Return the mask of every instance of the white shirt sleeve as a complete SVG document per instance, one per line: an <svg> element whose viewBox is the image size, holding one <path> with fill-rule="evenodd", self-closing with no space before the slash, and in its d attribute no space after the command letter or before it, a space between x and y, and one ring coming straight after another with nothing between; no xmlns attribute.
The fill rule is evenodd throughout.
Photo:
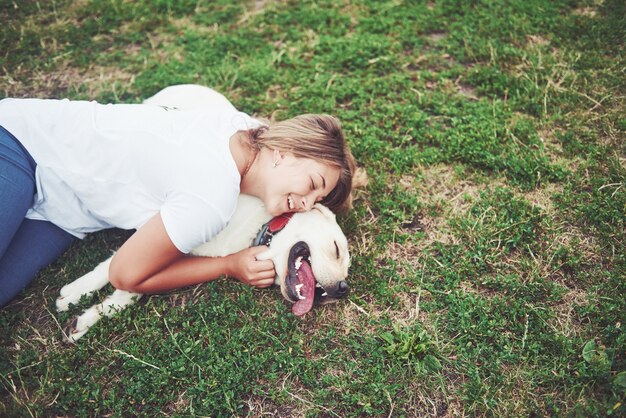
<svg viewBox="0 0 626 418"><path fill-rule="evenodd" d="M169 196L161 208L160 212L167 234L179 251L186 254L203 243L208 242L224 228L232 214L225 214L215 206L192 194L183 192L178 192Z"/></svg>

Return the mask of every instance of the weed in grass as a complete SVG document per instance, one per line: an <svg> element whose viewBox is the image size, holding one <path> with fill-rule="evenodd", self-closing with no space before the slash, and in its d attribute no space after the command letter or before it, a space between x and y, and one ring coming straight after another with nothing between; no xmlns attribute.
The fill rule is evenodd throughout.
<svg viewBox="0 0 626 418"><path fill-rule="evenodd" d="M435 372L442 368L441 363L434 354L435 350L426 330L415 329L405 330L395 327L393 332L382 332L379 337L383 340L386 345L384 349L391 357L400 361L406 366L413 368L415 372L419 375L424 372Z"/></svg>

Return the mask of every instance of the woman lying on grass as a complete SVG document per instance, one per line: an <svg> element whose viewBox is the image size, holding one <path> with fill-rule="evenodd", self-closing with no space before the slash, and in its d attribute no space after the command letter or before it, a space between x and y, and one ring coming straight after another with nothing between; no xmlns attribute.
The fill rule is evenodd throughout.
<svg viewBox="0 0 626 418"><path fill-rule="evenodd" d="M258 288L270 287L275 275L273 263L269 260L257 261L254 257L266 247L253 247L224 258L185 257L186 253L215 236L227 223L234 212L238 194L245 193L260 198L270 214L310 210L314 203L321 202L336 211L349 206L354 162L338 120L329 115L302 115L289 120L266 125L235 109L226 98L212 91L215 97L210 107L182 110L150 105L106 105L83 101L24 99L7 99L0 101L0 289L0 306L5 305L34 279L38 271L58 258L74 241L87 233L113 227L137 230L116 253L110 268L110 281L116 288L141 293L154 293L208 281L227 274Z"/></svg>

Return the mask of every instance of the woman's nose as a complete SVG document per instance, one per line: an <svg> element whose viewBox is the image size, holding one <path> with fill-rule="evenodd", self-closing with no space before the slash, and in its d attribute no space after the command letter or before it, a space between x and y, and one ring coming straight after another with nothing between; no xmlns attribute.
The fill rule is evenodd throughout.
<svg viewBox="0 0 626 418"><path fill-rule="evenodd" d="M304 211L308 211L312 209L313 205L315 204L317 200L317 196L313 193L308 194L310 195L302 196L301 201L301 207Z"/></svg>
<svg viewBox="0 0 626 418"><path fill-rule="evenodd" d="M321 201L323 197L319 194L314 191L307 195L301 196L300 199L300 205L298 209L301 211L307 211L311 210L314 204Z"/></svg>

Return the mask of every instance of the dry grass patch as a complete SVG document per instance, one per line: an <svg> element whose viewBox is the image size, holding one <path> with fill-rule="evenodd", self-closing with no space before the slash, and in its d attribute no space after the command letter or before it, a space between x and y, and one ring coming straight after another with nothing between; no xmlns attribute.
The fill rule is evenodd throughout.
<svg viewBox="0 0 626 418"><path fill-rule="evenodd" d="M532 205L540 208L545 214L551 218L555 218L557 214L553 202L553 197L554 195L563 191L563 187L561 184L553 183L547 183L538 188L523 194L524 199L531 203Z"/></svg>
<svg viewBox="0 0 626 418"><path fill-rule="evenodd" d="M317 322L321 324L329 324L340 334L346 336L350 335L363 329L367 320L371 315L371 305L367 304L361 305L349 299L322 306L315 307L312 314L317 316L318 320Z"/></svg>
<svg viewBox="0 0 626 418"><path fill-rule="evenodd" d="M458 94L459 94L465 97L470 100L479 100L479 97L476 91L476 89L467 84L462 83L461 84L459 79L455 83L456 87L457 85Z"/></svg>
<svg viewBox="0 0 626 418"><path fill-rule="evenodd" d="M376 258L379 262L384 263L388 260L393 260L396 264L398 268L398 276L405 276L410 273L421 267L421 258L426 249L435 241L430 241L414 239L409 239L403 243L393 242L388 243L383 253Z"/></svg>
<svg viewBox="0 0 626 418"><path fill-rule="evenodd" d="M441 418L462 417L467 416L462 399L456 394L461 392L460 387L463 379L455 374L451 369L445 368L443 373L446 375L445 380L440 381L437 388L434 390L424 385L424 380L429 378L427 377L413 380L410 385L403 389L406 393L408 400L402 411L395 410L398 416L421 417L436 417ZM397 416L391 412L389 416Z"/></svg>
<svg viewBox="0 0 626 418"><path fill-rule="evenodd" d="M528 415L528 396L531 386L526 372L522 368L526 366L508 365L503 363L501 366L501 371L504 378L504 382L498 390L498 395L509 400L509 402L497 405L494 412L495 416L523 416Z"/></svg>
<svg viewBox="0 0 626 418"><path fill-rule="evenodd" d="M297 376L286 375L281 385L281 391L287 396L289 400L276 408L274 413L276 417L294 417L298 418L307 416L310 410L315 409L322 411L322 416L328 416L339 417L339 415L332 410L315 402L311 394L300 382ZM256 417L261 415L247 415Z"/></svg>
<svg viewBox="0 0 626 418"><path fill-rule="evenodd" d="M160 63L164 63L170 60L182 61L184 56L183 48L173 48L179 35L166 32L152 32L147 35L150 44L151 52L150 59Z"/></svg>
<svg viewBox="0 0 626 418"><path fill-rule="evenodd" d="M552 164L564 167L566 169L571 172L575 172L580 164L584 159L583 156L566 157L562 144L557 137L558 134L562 134L566 133L562 129L554 128L542 128L537 131L538 135L545 147L546 155Z"/></svg>
<svg viewBox="0 0 626 418"><path fill-rule="evenodd" d="M37 70L31 71L23 71L19 68L6 78L1 88L5 96L10 97L66 98L69 92L82 91L89 99L94 99L104 92L113 91L115 96L120 96L124 93L131 90L136 76L117 67L93 65L86 69L81 69L71 66L65 62L61 62L54 70L47 70L45 73Z"/></svg>
<svg viewBox="0 0 626 418"><path fill-rule="evenodd" d="M56 97L65 93L71 89L76 89L82 82L82 76L80 70L70 66L66 63L60 63L55 70L48 70L44 72L36 70L23 70L20 66L9 74L5 75L4 80L1 84L3 94L7 97L28 97L47 98Z"/></svg>
<svg viewBox="0 0 626 418"><path fill-rule="evenodd" d="M474 183L470 177L460 175L449 165L440 164L435 166L419 167L415 174L402 176L399 180L399 184L406 190L412 193L416 193L425 204L427 209L414 215L413 221L406 228L401 228L398 232L404 234L413 234L418 231L424 233L425 237L412 236L402 242L390 241L378 258L382 263L386 260L394 260L398 265L400 275L406 275L409 271L418 267L420 257L435 243L440 243L446 245L456 245L461 243L460 238L453 233L447 220L464 216L479 197L480 192L486 189L486 186ZM498 180L493 185L501 184Z"/></svg>
<svg viewBox="0 0 626 418"><path fill-rule="evenodd" d="M548 45L551 42L545 38L539 35L527 35L526 38L529 43L533 45L544 46Z"/></svg>
<svg viewBox="0 0 626 418"><path fill-rule="evenodd" d="M245 406L245 417L256 418L264 417L287 418L300 418L306 416L306 410L301 407L289 404L290 405L279 405L263 396L253 395L242 402Z"/></svg>
<svg viewBox="0 0 626 418"><path fill-rule="evenodd" d="M580 8L574 9L572 12L574 15L583 16L592 18L596 16L596 9L593 7L582 7Z"/></svg>
<svg viewBox="0 0 626 418"><path fill-rule="evenodd" d="M80 85L82 89L86 91L88 97L93 98L97 97L104 92L109 92L112 90L115 96L118 97L124 93L132 90L135 78L135 74L133 74L114 66L109 66L91 65L83 74L83 79Z"/></svg>
<svg viewBox="0 0 626 418"><path fill-rule="evenodd" d="M556 255L564 248L568 249L576 248L578 255L584 259L584 265L588 266L601 265L602 261L600 244L594 236L586 234L574 227L558 225L558 230L549 232L541 238L542 247L540 251L533 252L529 247L525 249L530 252L530 258L519 259L522 253L515 250L506 257L498 268L502 271L504 265L508 271L517 274L525 280L532 280L532 277L540 277L548 279L570 289L577 287L569 281L571 273ZM552 206L552 202L548 200L541 202L532 202L547 212L547 216L558 219L558 214ZM539 199L544 196L539 192ZM538 195L534 191L531 195Z"/></svg>
<svg viewBox="0 0 626 418"><path fill-rule="evenodd" d="M161 27L156 30L146 33L147 42L143 45L136 43L130 43L123 47L124 55L130 67L137 67L138 72L144 72L147 59L152 64L156 63L163 64L169 61L183 61L184 57L184 47L177 45L178 38L187 31L191 31L204 35L216 34L219 30L216 24L209 26L204 26L194 23L188 18L180 18L178 19L170 18L170 22L176 31L173 34L171 28ZM120 29L120 33L131 33L136 31L133 24L129 23L124 25ZM111 52L120 48L117 46L111 46ZM149 51L149 58L144 58L146 51Z"/></svg>
<svg viewBox="0 0 626 418"><path fill-rule="evenodd" d="M176 401L170 404L164 409L163 413L168 416L170 416L178 414L182 414L190 409L191 403L189 399L185 397L186 390L178 395Z"/></svg>
<svg viewBox="0 0 626 418"><path fill-rule="evenodd" d="M386 316L393 320L394 324L397 324L402 327L409 327L417 322L422 327L427 330L429 335L437 337L437 330L428 312L422 310L420 304L433 298L429 291L422 289L416 289L416 292L398 292L395 294L400 306L396 309L389 308L383 311L374 311L372 316L377 317Z"/></svg>
<svg viewBox="0 0 626 418"><path fill-rule="evenodd" d="M587 265L601 265L603 260L601 248L601 244L595 236L584 232L577 228L572 226L567 226L554 237L553 242L556 244L569 248L576 248L578 252L582 255Z"/></svg>
<svg viewBox="0 0 626 418"><path fill-rule="evenodd" d="M406 187L412 187L427 207L433 208L436 215L425 214L422 218L424 229L431 241L439 241L445 243L453 241L448 231L442 229L447 219L464 216L478 198L481 192L485 190L487 186L473 181L471 176L466 173L457 173L452 166L441 164L419 168L413 177L406 176L401 182ZM491 187L499 187L505 184L500 180L491 181Z"/></svg>
<svg viewBox="0 0 626 418"><path fill-rule="evenodd" d="M252 0L246 2L247 4L242 14L238 20L236 24L240 25L245 23L257 15L262 14L268 9L276 8L281 6L286 7L286 2L282 0Z"/></svg>
<svg viewBox="0 0 626 418"><path fill-rule="evenodd" d="M436 44L446 39L448 35L444 32L434 32L430 34L425 37Z"/></svg>
<svg viewBox="0 0 626 418"><path fill-rule="evenodd" d="M441 209L444 218L449 218L452 216L462 216L471 206L478 197L481 191L485 190L485 186L474 183L471 178L464 173L459 175L452 166L441 164L431 166L421 167L416 172L413 183L416 191L426 202L430 206L434 206ZM496 182L492 185L497 186L499 182Z"/></svg>
<svg viewBox="0 0 626 418"><path fill-rule="evenodd" d="M528 41L525 48L528 52L528 56L523 56L518 64L514 66L512 75L533 85L541 99L543 116L553 113L555 108L559 107L560 99L563 95L568 93L594 100L578 90L577 82L579 77L576 66L580 56L568 51L563 51L554 47L548 49L543 38L535 38L535 41ZM531 59L534 55L538 60Z"/></svg>
<svg viewBox="0 0 626 418"><path fill-rule="evenodd" d="M616 95L602 86L593 86L593 94L582 94L583 99L587 102L585 110L572 112L570 115L574 120L581 121L585 124L576 128L587 137L592 138L599 144L609 148L618 150L623 149L624 139L624 130L619 128L615 123L623 118L626 105L626 95ZM597 77L600 78L602 75L598 73ZM620 160L624 161L623 156Z"/></svg>
<svg viewBox="0 0 626 418"><path fill-rule="evenodd" d="M203 35L214 35L218 34L220 29L217 23L210 25L202 25L194 22L192 18L188 16L178 18L170 18L169 21L172 26L176 29L178 33L192 32Z"/></svg>
<svg viewBox="0 0 626 418"><path fill-rule="evenodd" d="M484 287L477 283L468 281L461 281L458 285L459 289L461 289L464 293L476 295L486 299L491 299L499 295L500 293L491 289Z"/></svg>
<svg viewBox="0 0 626 418"><path fill-rule="evenodd" d="M587 292L578 288L568 290L566 294L561 299L561 301L552 307L555 316L546 320L549 326L561 335L570 338L582 335L585 327L581 322L579 316L575 313L576 308L587 305L588 301L588 296Z"/></svg>
<svg viewBox="0 0 626 418"><path fill-rule="evenodd" d="M408 405L404 407L400 416L421 417L433 417L444 418L466 416L461 405L461 400L455 397L447 396L441 392L434 395L420 388L419 384L416 384L406 390L409 398ZM389 416L394 416L392 412Z"/></svg>

